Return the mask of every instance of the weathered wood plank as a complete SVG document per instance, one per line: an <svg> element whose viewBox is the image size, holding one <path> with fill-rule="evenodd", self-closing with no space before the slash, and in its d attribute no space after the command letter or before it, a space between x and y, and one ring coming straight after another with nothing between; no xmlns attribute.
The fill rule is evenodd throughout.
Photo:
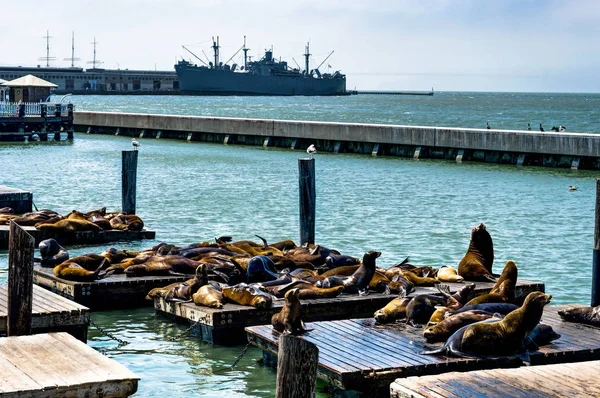
<svg viewBox="0 0 600 398"><path fill-rule="evenodd" d="M25 231L12 220L10 222L9 263L8 275L7 324L7 335L12 336L27 335L31 333L31 327L33 271L34 247L34 238Z"/></svg>

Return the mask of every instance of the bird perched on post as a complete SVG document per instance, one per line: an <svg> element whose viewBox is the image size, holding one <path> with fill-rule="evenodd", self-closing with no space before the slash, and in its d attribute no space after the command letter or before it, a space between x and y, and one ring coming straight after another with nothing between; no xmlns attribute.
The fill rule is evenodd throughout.
<svg viewBox="0 0 600 398"><path fill-rule="evenodd" d="M542 126L542 124L541 122L539 128L541 132L544 132L545 131Z"/></svg>
<svg viewBox="0 0 600 398"><path fill-rule="evenodd" d="M311 160L313 154L317 153L316 147L312 144L307 148L306 152L310 155Z"/></svg>
<svg viewBox="0 0 600 398"><path fill-rule="evenodd" d="M486 127L487 129L491 129L490 124L489 126L489 122L486 122Z"/></svg>
<svg viewBox="0 0 600 398"><path fill-rule="evenodd" d="M134 138L132 138L131 141L131 143L135 150L137 150L140 145L141 147L141 144Z"/></svg>

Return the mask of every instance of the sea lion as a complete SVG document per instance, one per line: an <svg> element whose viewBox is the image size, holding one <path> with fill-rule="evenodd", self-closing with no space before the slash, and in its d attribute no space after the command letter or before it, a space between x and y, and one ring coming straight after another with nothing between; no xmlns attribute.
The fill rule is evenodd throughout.
<svg viewBox="0 0 600 398"><path fill-rule="evenodd" d="M270 294L260 291L257 287L243 283L233 286L225 287L222 289L223 297L233 302L241 305L252 306L256 308L263 309L272 307L272 297Z"/></svg>
<svg viewBox="0 0 600 398"><path fill-rule="evenodd" d="M404 270L402 272L403 277L407 279L412 282L416 286L427 286L431 287L439 283L439 280L426 276L420 276L413 272ZM426 274L429 275L429 273Z"/></svg>
<svg viewBox="0 0 600 398"><path fill-rule="evenodd" d="M60 278L74 281L85 282L91 282L101 278L100 273L104 265L108 263L106 259L102 257L102 261L94 271L85 268L76 260L80 257L76 257L56 266L53 270L54 275ZM81 263L85 263L82 260Z"/></svg>
<svg viewBox="0 0 600 398"><path fill-rule="evenodd" d="M418 325L427 324L435 310L435 306L442 306L447 307L450 309L457 309L461 307L460 303L450 295L449 288L447 285L439 285L435 285L444 296L440 296L431 294L421 294L414 297L407 306L406 313L407 324L408 323L414 326Z"/></svg>
<svg viewBox="0 0 600 398"><path fill-rule="evenodd" d="M514 297L514 288L509 280L504 280L500 286L494 293L486 293L475 297L464 305L473 305L487 303L495 303L510 302L509 298L510 296Z"/></svg>
<svg viewBox="0 0 600 398"><path fill-rule="evenodd" d="M502 283L508 280L509 286L504 290L508 290L504 293L507 294L509 302L514 302L515 298L515 290L518 277L518 270L516 265L513 260L508 260L505 264L504 268L502 273L489 293L497 293L500 289Z"/></svg>
<svg viewBox="0 0 600 398"><path fill-rule="evenodd" d="M394 276L392 280L388 283L387 287L390 293L395 294L399 294L402 296L408 296L414 289L414 284L410 281L400 274Z"/></svg>
<svg viewBox="0 0 600 398"><path fill-rule="evenodd" d="M358 293L361 295L367 294L367 289L372 280L376 270L376 260L381 254L381 252L373 251L364 253L362 263L350 277L332 276L320 281L315 284L318 287L326 288L340 285L344 286L344 292L352 294Z"/></svg>
<svg viewBox="0 0 600 398"><path fill-rule="evenodd" d="M333 253L326 257L325 262L326 266L331 269L342 266L359 265L361 261L360 259L352 256L346 255L337 255Z"/></svg>
<svg viewBox="0 0 600 398"><path fill-rule="evenodd" d="M35 224L36 229L43 231L52 231L58 235L64 235L73 233L79 231L90 231L99 232L104 230L101 227L94 223L87 220L77 219L64 219L52 224L40 222Z"/></svg>
<svg viewBox="0 0 600 398"><path fill-rule="evenodd" d="M6 214L10 215L14 214L14 210L10 207L4 207L0 208L0 214Z"/></svg>
<svg viewBox="0 0 600 398"><path fill-rule="evenodd" d="M296 335L308 331L302 319L301 303L299 298L300 290L295 288L288 291L285 295L285 302L280 312L273 315L271 321L274 329L283 334L291 334Z"/></svg>
<svg viewBox="0 0 600 398"><path fill-rule="evenodd" d="M201 287L196 293L192 295L192 299L195 305L202 306L206 306L212 308L219 308L219 309L223 307L223 293L216 287L214 281L208 284Z"/></svg>
<svg viewBox="0 0 600 398"><path fill-rule="evenodd" d="M265 287L261 285L261 288L277 298L282 298L290 289L296 288L300 290L299 297L301 299L310 299L331 298L339 296L343 292L344 288L343 286L337 286L330 288L319 288L310 283L300 280L294 280L294 281L285 285L269 286Z"/></svg>
<svg viewBox="0 0 600 398"><path fill-rule="evenodd" d="M111 218L110 218L109 222L112 229L134 231L142 231L144 224L142 220L139 216L135 215L118 214Z"/></svg>
<svg viewBox="0 0 600 398"><path fill-rule="evenodd" d="M460 288L456 293L452 295L453 298L459 302L463 306L467 303L469 298L472 294L476 287L476 284L472 283L469 283Z"/></svg>
<svg viewBox="0 0 600 398"><path fill-rule="evenodd" d="M454 315L452 315L446 318L434 325L428 326L424 331L424 336L428 343L433 343L445 341L450 336L457 330L466 325L483 320L491 318L494 314L486 311L476 310L470 310Z"/></svg>
<svg viewBox="0 0 600 398"><path fill-rule="evenodd" d="M558 313L562 320L568 322L587 324L596 326L600 326L600 306L591 307L590 305L585 307L571 307L564 309L559 310Z"/></svg>
<svg viewBox="0 0 600 398"><path fill-rule="evenodd" d="M516 305L511 303L484 303L480 304L466 305L459 309L449 312L449 315L452 315L467 311L474 310L480 310L498 314L505 315L519 308L520 307Z"/></svg>
<svg viewBox="0 0 600 398"><path fill-rule="evenodd" d="M41 258L41 267L53 267L64 262L69 259L69 255L68 251L63 248L55 239L47 239L40 242L39 247L40 254Z"/></svg>
<svg viewBox="0 0 600 398"><path fill-rule="evenodd" d="M458 266L458 274L466 280L473 281L496 281L492 273L492 268L494 257L493 244L492 239L486 228L485 224L481 223L471 231L471 237L468 249Z"/></svg>
<svg viewBox="0 0 600 398"><path fill-rule="evenodd" d="M200 288L208 283L208 275L207 271L208 267L206 264L200 264L197 268L194 278L179 284L170 288L164 297L166 301L174 301L185 302L192 301L193 294Z"/></svg>
<svg viewBox="0 0 600 398"><path fill-rule="evenodd" d="M550 325L539 323L531 333L528 337L525 342L526 348L530 351L535 351L541 346L549 344L553 341L558 339L562 336L560 334L556 333Z"/></svg>
<svg viewBox="0 0 600 398"><path fill-rule="evenodd" d="M129 260L132 262L140 261L141 262L128 266L123 272L129 277L153 275L189 275L194 274L197 268L200 263L182 256L171 255L163 256L148 256L141 255L135 258ZM108 268L113 269L114 265Z"/></svg>
<svg viewBox="0 0 600 398"><path fill-rule="evenodd" d="M481 355L502 355L502 356L521 353L525 350L524 346L525 340L533 331L540 321L543 313L544 306L550 302L552 296L541 292L532 292L526 298L522 306L508 314L500 321L492 323L470 325L465 331L462 340L461 347L461 351L468 354Z"/></svg>
<svg viewBox="0 0 600 398"><path fill-rule="evenodd" d="M436 279L441 282L463 282L464 278L458 274L456 270L450 266L444 265L438 271L436 275Z"/></svg>
<svg viewBox="0 0 600 398"><path fill-rule="evenodd" d="M279 275L272 260L268 256L259 255L251 258L247 265L247 279L248 283L269 281L278 279Z"/></svg>
<svg viewBox="0 0 600 398"><path fill-rule="evenodd" d="M374 313L375 320L379 323L387 323L392 322L396 320L406 318L406 310L407 306L412 299L408 297L399 296L391 301L384 307Z"/></svg>

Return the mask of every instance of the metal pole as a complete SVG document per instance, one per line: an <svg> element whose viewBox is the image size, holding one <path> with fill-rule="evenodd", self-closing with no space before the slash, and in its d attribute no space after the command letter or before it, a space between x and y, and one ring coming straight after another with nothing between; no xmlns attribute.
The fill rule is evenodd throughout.
<svg viewBox="0 0 600 398"><path fill-rule="evenodd" d="M299 173L299 204L300 226L300 245L307 243L314 244L315 238L316 191L315 184L315 159L298 159Z"/></svg>
<svg viewBox="0 0 600 398"><path fill-rule="evenodd" d="M125 214L135 214L136 210L136 184L137 174L138 152L137 150L129 150L125 151L122 151L122 212Z"/></svg>

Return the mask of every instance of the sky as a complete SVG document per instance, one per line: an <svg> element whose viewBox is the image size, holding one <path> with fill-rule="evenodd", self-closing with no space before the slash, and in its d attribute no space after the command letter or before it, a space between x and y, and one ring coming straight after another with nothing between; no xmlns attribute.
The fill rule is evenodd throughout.
<svg viewBox="0 0 600 398"><path fill-rule="evenodd" d="M292 0L86 0L18 1L0 0L0 66L46 66L46 31L50 36L50 66L70 66L72 32L75 38L75 66L90 68L96 39L96 59L105 69L174 70L173 65L182 58L199 63L182 45L204 59L203 51L211 58L212 37L219 36L221 60L243 64L241 48L245 35L252 59L262 58L265 49L273 48L274 56L288 62L292 66L303 65L305 43L310 42L311 68L319 67L322 72L339 70L347 75L347 88L362 90L407 90L468 91L565 92L600 92L600 0Z"/></svg>

